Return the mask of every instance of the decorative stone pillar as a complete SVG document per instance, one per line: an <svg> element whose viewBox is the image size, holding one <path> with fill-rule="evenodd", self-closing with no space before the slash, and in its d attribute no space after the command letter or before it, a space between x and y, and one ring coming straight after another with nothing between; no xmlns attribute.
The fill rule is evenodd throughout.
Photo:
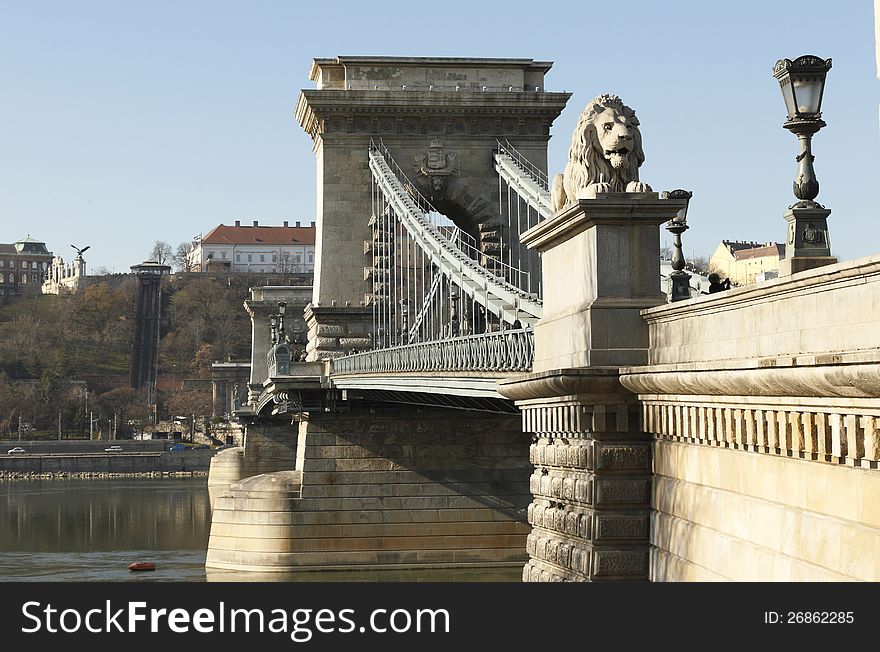
<svg viewBox="0 0 880 652"><path fill-rule="evenodd" d="M498 383L498 391L521 407L524 431L535 433L529 456L535 468L529 484L534 499L528 511L533 529L526 546L530 559L523 572L524 581L647 580L651 468L650 440L640 431L637 398L619 383L619 366L647 363L648 332L640 311L666 302L658 284L659 252L659 225L671 219L686 203L680 199L659 199L656 193L604 193L591 200L580 200L524 233L521 241L543 253L544 316L535 327L535 357L533 373Z"/></svg>
<svg viewBox="0 0 880 652"><path fill-rule="evenodd" d="M373 308L361 306L315 306L310 304L306 307L305 314L306 325L308 330L307 361L311 362L338 357L355 351L362 352L373 348L372 330Z"/></svg>
<svg viewBox="0 0 880 652"><path fill-rule="evenodd" d="M581 581L647 579L651 461L650 438L639 431L639 408L635 397L620 385L615 369L586 368L550 371L500 383L500 393L515 400L522 411L524 431L535 433L528 457L535 468L529 482L533 500L528 509L528 519L533 529L527 541L527 551L531 558L523 572L523 581Z"/></svg>
<svg viewBox="0 0 880 652"><path fill-rule="evenodd" d="M254 403L259 398L263 383L268 377L267 354L272 345L270 335L269 316L277 311L277 301L254 297L252 291L252 297L243 303L252 323L252 337L250 382L248 384L248 403Z"/></svg>

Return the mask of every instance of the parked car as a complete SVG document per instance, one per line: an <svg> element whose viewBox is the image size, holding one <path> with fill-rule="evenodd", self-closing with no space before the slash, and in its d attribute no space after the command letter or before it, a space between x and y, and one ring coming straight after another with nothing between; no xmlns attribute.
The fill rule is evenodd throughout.
<svg viewBox="0 0 880 652"><path fill-rule="evenodd" d="M12 448L7 451L8 454L16 454L23 453L27 452L21 447L15 446L17 447Z"/></svg>
<svg viewBox="0 0 880 652"><path fill-rule="evenodd" d="M179 443L175 443L169 447L169 451L175 452L184 451L188 448L183 444Z"/></svg>
<svg viewBox="0 0 880 652"><path fill-rule="evenodd" d="M120 452L123 450L121 446L115 445L104 449L105 452Z"/></svg>

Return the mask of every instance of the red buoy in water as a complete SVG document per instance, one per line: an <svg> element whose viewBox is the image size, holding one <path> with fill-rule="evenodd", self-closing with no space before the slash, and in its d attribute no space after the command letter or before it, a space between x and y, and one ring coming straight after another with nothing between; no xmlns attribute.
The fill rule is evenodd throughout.
<svg viewBox="0 0 880 652"><path fill-rule="evenodd" d="M152 571L156 569L156 564L149 562L134 562L128 566L130 571Z"/></svg>

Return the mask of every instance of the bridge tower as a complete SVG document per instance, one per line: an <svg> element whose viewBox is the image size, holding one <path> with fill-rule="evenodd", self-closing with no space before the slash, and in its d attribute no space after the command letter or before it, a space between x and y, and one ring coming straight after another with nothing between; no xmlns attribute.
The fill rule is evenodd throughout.
<svg viewBox="0 0 880 652"><path fill-rule="evenodd" d="M545 174L550 126L563 109L571 94L544 91L544 78L553 63L522 58L342 57L313 59L309 75L317 88L302 90L296 107L296 118L311 137L317 162L317 253L312 306L309 314L309 360L337 357L354 349L364 350L368 327L373 290L364 270L371 233L371 175L368 156L371 141L381 141L421 193L461 229L476 239L484 253L494 254L506 237L492 155L499 141L508 142Z"/></svg>

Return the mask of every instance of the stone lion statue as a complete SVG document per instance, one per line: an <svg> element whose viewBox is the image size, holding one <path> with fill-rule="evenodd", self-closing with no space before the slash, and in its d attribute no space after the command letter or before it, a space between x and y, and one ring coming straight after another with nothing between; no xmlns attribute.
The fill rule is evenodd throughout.
<svg viewBox="0 0 880 652"><path fill-rule="evenodd" d="M590 101L579 118L569 149L569 159L563 174L556 175L552 183L551 196L553 206L556 211L572 204L579 199L595 198L598 192L651 192L650 186L639 181L639 167L645 161L638 121L633 110L625 105L617 95L603 94Z"/></svg>

